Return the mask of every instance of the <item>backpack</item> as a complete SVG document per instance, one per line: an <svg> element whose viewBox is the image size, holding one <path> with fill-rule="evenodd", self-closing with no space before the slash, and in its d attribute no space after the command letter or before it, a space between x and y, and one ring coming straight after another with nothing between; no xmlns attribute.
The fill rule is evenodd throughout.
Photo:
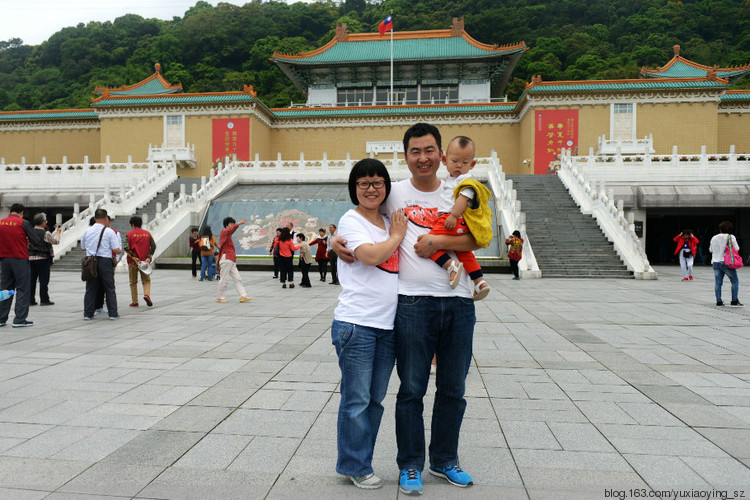
<svg viewBox="0 0 750 500"><path fill-rule="evenodd" d="M209 251L211 250L211 246L210 239L209 237L202 237L200 241L200 249L204 251Z"/></svg>

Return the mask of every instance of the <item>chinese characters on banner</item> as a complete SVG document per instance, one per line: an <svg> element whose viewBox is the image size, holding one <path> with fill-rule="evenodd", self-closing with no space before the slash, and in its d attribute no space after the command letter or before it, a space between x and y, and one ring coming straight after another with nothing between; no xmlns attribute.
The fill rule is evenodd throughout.
<svg viewBox="0 0 750 500"><path fill-rule="evenodd" d="M232 157L235 153L240 161L249 161L249 118L233 118L231 119L212 119L212 158L216 161L222 161L225 156Z"/></svg>
<svg viewBox="0 0 750 500"><path fill-rule="evenodd" d="M547 174L554 173L559 167L559 156L561 148L574 149L578 146L578 110L549 110L535 112L535 140L534 163L534 174Z"/></svg>

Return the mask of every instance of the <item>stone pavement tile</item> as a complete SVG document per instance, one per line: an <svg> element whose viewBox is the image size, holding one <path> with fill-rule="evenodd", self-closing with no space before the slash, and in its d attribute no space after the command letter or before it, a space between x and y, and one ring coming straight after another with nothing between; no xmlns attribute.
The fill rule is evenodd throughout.
<svg viewBox="0 0 750 500"><path fill-rule="evenodd" d="M709 428L699 427L695 430L727 453L735 458L750 459L750 429L718 428Z"/></svg>
<svg viewBox="0 0 750 500"><path fill-rule="evenodd" d="M515 449L511 448L511 451L519 469L528 468L571 469L576 470L622 472L630 472L631 468L619 453L608 453L576 451Z"/></svg>
<svg viewBox="0 0 750 500"><path fill-rule="evenodd" d="M177 405L138 404L134 403L105 403L90 411L90 413L95 414L132 415L140 416L165 417L181 407Z"/></svg>
<svg viewBox="0 0 750 500"><path fill-rule="evenodd" d="M161 417L149 416L96 413L92 411L82 415L76 419L76 424L84 427L121 429L146 430L162 419Z"/></svg>
<svg viewBox="0 0 750 500"><path fill-rule="evenodd" d="M255 409L237 409L213 431L220 434L237 434L241 435L301 438L308 432L318 413L296 411L292 412L286 411L263 410Z"/></svg>
<svg viewBox="0 0 750 500"><path fill-rule="evenodd" d="M476 418L467 418L465 415L461 429L461 436L460 440L461 444L468 446L482 446L498 448L507 448L506 443L497 420L484 418L480 419ZM387 428L393 423L395 428L395 424L393 418L383 422L385 428ZM427 421L425 425L429 426L431 422ZM429 414L426 410L425 415Z"/></svg>
<svg viewBox="0 0 750 500"><path fill-rule="evenodd" d="M674 488L711 489L710 485L698 474L682 460L678 457L646 455L635 455L629 454L623 456L633 468L648 484L652 488L656 490Z"/></svg>
<svg viewBox="0 0 750 500"><path fill-rule="evenodd" d="M43 498L46 500L107 500L130 499L133 497L129 496L100 495L91 494L72 493L54 492Z"/></svg>
<svg viewBox="0 0 750 500"><path fill-rule="evenodd" d="M726 453L709 441L698 437L688 440L682 440L662 439L658 440L646 439L638 439L622 437L612 437L610 440L620 454L628 454L685 457L691 456L696 457L727 457Z"/></svg>
<svg viewBox="0 0 750 500"><path fill-rule="evenodd" d="M174 467L201 469L212 469L216 470L228 468L253 438L249 436L244 436L217 434L208 434L175 463ZM274 452L272 449L265 452ZM264 456L262 452L260 456Z"/></svg>
<svg viewBox="0 0 750 500"><path fill-rule="evenodd" d="M72 444L79 441L96 432L97 429L88 427L79 427L57 426L37 436L26 441L11 449L4 452L4 456L48 458Z"/></svg>
<svg viewBox="0 0 750 500"><path fill-rule="evenodd" d="M155 478L166 468L162 466L156 466L134 465L118 463L97 463L61 487L58 491L73 493L131 496L135 495Z"/></svg>
<svg viewBox="0 0 750 500"><path fill-rule="evenodd" d="M639 424L644 425L679 426L685 425L681 421L676 418L670 413L654 403L641 403L619 402L616 404L622 409Z"/></svg>
<svg viewBox="0 0 750 500"><path fill-rule="evenodd" d="M43 498L51 498L48 491L37 491L20 489L0 488L0 500L40 500Z"/></svg>
<svg viewBox="0 0 750 500"><path fill-rule="evenodd" d="M36 436L54 427L50 425L33 424L10 422L0 422L0 437L9 438L14 438L27 439Z"/></svg>
<svg viewBox="0 0 750 500"><path fill-rule="evenodd" d="M0 457L0 487L51 491L55 490L92 465L90 462L56 460L46 459L7 457Z"/></svg>
<svg viewBox="0 0 750 500"><path fill-rule="evenodd" d="M595 426L589 423L548 422L547 425L557 441L565 451L582 451L603 452L607 453L615 451L613 447Z"/></svg>
<svg viewBox="0 0 750 500"><path fill-rule="evenodd" d="M626 471L612 471L586 470L567 468L559 468L519 467L519 472L530 498L537 499L564 498L596 498L601 499L605 498L605 489L612 489L641 488L647 486L633 469ZM576 497L574 493L581 495Z"/></svg>
<svg viewBox="0 0 750 500"><path fill-rule="evenodd" d="M280 409L284 411L292 411L321 412L331 397L331 394L327 392L315 392L311 391L307 392L303 392L296 391L292 395L282 406Z"/></svg>
<svg viewBox="0 0 750 500"><path fill-rule="evenodd" d="M100 405L99 401L66 401L27 419L28 422L57 425L71 422L75 423L79 416Z"/></svg>
<svg viewBox="0 0 750 500"><path fill-rule="evenodd" d="M730 457L714 458L704 457L686 456L681 459L695 471L714 488L723 489L727 488L744 489L747 491L750 486L750 469L744 464Z"/></svg>
<svg viewBox="0 0 750 500"><path fill-rule="evenodd" d="M740 418L736 417L720 407L700 404L683 404L670 403L662 405L666 410L685 423L690 426L703 427L718 427L750 428L750 423L746 422Z"/></svg>
<svg viewBox="0 0 750 500"><path fill-rule="evenodd" d="M140 431L119 429L100 429L83 439L68 446L51 457L55 459L66 460L75 460L92 462L96 462L101 460L124 444L137 436Z"/></svg>
<svg viewBox="0 0 750 500"><path fill-rule="evenodd" d="M232 412L232 408L218 407L208 407L187 405L181 407L164 418L151 428L155 430L208 432L221 422Z"/></svg>
<svg viewBox="0 0 750 500"><path fill-rule="evenodd" d="M166 470L139 493L139 498L178 498L184 500L189 500L257 498L265 498L277 476L265 474L255 474L251 475L240 471L214 470L191 469L171 467Z"/></svg>
<svg viewBox="0 0 750 500"><path fill-rule="evenodd" d="M141 433L136 437L119 448L105 458L102 462L111 463L118 463L140 465L160 465L167 466L173 463L190 449L203 437L204 433L192 432L179 432L151 430Z"/></svg>
<svg viewBox="0 0 750 500"><path fill-rule="evenodd" d="M553 434L544 422L531 422L503 421L501 424L503 434L510 448L515 450L519 448L551 450L562 450L560 444L555 438Z"/></svg>
<svg viewBox="0 0 750 500"><path fill-rule="evenodd" d="M273 380L264 386L264 389L284 390L301 391L314 391L331 392L338 388L338 382L324 383L319 382L315 383L302 381L281 381Z"/></svg>
<svg viewBox="0 0 750 500"><path fill-rule="evenodd" d="M560 388L557 384L551 383L539 383L521 382L520 385L526 393L529 399L556 400L567 400L568 398L566 394Z"/></svg>
<svg viewBox="0 0 750 500"><path fill-rule="evenodd" d="M28 396L34 399L28 399L21 402L4 410L0 411L0 422L27 422L35 416L53 407L65 402L66 401L59 398L47 399L33 398L33 396ZM35 422L39 424L44 422Z"/></svg>
<svg viewBox="0 0 750 500"><path fill-rule="evenodd" d="M281 474L300 445L300 438L293 438L255 437L236 457L228 467L228 470L245 472L250 475L257 474ZM335 441L329 442L324 445L335 448Z"/></svg>
<svg viewBox="0 0 750 500"><path fill-rule="evenodd" d="M554 401L511 399L492 398L491 401L498 418L501 422L506 421L528 421L551 422L589 422L586 418L576 406L572 402L560 400Z"/></svg>
<svg viewBox="0 0 750 500"><path fill-rule="evenodd" d="M235 387L230 385L226 385L222 382L206 390L191 400L189 404L200 406L222 406L235 408L240 406L248 400L254 393L258 389L252 388Z"/></svg>
<svg viewBox="0 0 750 500"><path fill-rule="evenodd" d="M293 478L282 481L283 478L276 482L264 498L268 500L293 500L330 499L372 499L376 500L387 499L394 499L399 496L397 483L385 483L383 487L373 490L363 490L356 488L344 475L329 479L329 484L323 483L311 483L303 479Z"/></svg>
<svg viewBox="0 0 750 500"><path fill-rule="evenodd" d="M599 424L607 423L628 424L638 423L614 402L577 401L576 405L581 411L592 423Z"/></svg>
<svg viewBox="0 0 750 500"><path fill-rule="evenodd" d="M183 385L176 385L178 386L168 388L166 391L162 392L157 396L145 402L152 404L159 405L182 405L186 404L205 391L208 388L203 386Z"/></svg>

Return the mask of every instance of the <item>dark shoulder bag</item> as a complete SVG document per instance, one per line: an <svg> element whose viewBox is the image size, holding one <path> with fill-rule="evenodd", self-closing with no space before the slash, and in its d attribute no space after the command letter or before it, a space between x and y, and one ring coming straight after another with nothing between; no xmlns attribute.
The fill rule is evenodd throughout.
<svg viewBox="0 0 750 500"><path fill-rule="evenodd" d="M98 258L96 254L101 244L103 234L107 227L104 227L100 235L96 250L94 255L85 257L81 260L82 270L81 277L82 281L88 281L86 280L97 278L98 274Z"/></svg>

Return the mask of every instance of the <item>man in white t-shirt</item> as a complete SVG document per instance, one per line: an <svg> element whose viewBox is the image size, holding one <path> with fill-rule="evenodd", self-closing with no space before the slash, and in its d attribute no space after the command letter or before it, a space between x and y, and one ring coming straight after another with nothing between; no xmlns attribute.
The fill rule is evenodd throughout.
<svg viewBox="0 0 750 500"><path fill-rule="evenodd" d="M441 164L441 137L437 127L419 122L408 129L404 137L405 156L412 178L393 183L390 194L384 205L384 213L390 213L399 208L404 208L409 218L405 236L399 248L399 295L395 322L397 370L401 382L396 403L397 462L400 470L399 489L406 494L422 493L421 473L425 464L425 435L423 415L423 399L428 385L433 354L437 356L437 389L434 401L429 452L431 474L447 479L451 484L462 487L473 484L472 477L460 468L457 452L460 429L466 405L464 398L466 376L471 363L473 332L476 319L469 277L464 275L456 289L452 289L442 269L427 258L439 249L450 251L472 251L478 248L472 235L450 236L427 234L437 218L437 208L442 189L442 181L436 176ZM336 240L331 244L342 260L352 259L351 254Z"/></svg>

